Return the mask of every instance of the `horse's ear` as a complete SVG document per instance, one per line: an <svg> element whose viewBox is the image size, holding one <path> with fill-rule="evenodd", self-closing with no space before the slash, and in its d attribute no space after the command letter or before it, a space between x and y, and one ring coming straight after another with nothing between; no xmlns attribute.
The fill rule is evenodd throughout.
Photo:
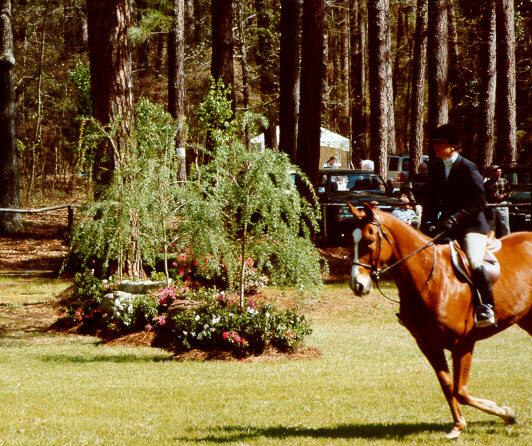
<svg viewBox="0 0 532 446"><path fill-rule="evenodd" d="M349 202L347 202L347 204L351 212L355 218L361 221L362 220L366 218L366 212L365 214L364 210L360 210L358 209Z"/></svg>
<svg viewBox="0 0 532 446"><path fill-rule="evenodd" d="M374 210L378 209L378 206L374 203L372 203L364 202L363 205L365 212L367 216L370 220L373 220L374 218Z"/></svg>

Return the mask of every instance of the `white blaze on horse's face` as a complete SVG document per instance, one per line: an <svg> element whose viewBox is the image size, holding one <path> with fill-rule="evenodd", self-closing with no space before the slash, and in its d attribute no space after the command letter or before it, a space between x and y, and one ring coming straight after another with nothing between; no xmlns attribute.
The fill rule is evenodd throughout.
<svg viewBox="0 0 532 446"><path fill-rule="evenodd" d="M355 295L360 296L367 294L371 291L372 283L370 276L366 273L362 273L360 267L357 263L359 262L359 243L362 238L362 233L360 228L356 228L353 232L354 248L354 252L353 263L351 271L350 286Z"/></svg>

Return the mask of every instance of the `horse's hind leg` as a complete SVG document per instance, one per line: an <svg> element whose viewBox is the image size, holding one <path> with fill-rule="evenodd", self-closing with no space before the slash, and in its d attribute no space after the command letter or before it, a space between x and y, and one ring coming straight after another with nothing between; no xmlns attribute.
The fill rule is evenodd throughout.
<svg viewBox="0 0 532 446"><path fill-rule="evenodd" d="M453 351L453 360L454 392L459 403L471 406L479 409L492 415L495 415L503 419L506 424L512 424L516 422L516 416L515 412L512 408L505 406L499 406L493 401L486 399L479 398L471 396L467 390L467 384L469 380L471 366L473 354L474 344L469 345Z"/></svg>
<svg viewBox="0 0 532 446"><path fill-rule="evenodd" d="M435 372L448 404L451 411L454 423L454 428L445 436L449 439L457 439L467 424L462 414L459 403L454 394L453 388L453 384L443 349L431 347L418 342L418 346L427 358Z"/></svg>

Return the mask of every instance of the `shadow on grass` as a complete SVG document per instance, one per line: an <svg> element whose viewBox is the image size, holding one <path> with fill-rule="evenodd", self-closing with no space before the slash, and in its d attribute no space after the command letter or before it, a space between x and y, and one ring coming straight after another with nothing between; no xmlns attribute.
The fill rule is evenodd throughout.
<svg viewBox="0 0 532 446"><path fill-rule="evenodd" d="M287 439L294 437L326 438L335 439L400 439L415 434L437 432L443 434L452 427L450 423L391 423L389 424L345 424L327 427L309 428L294 426L275 426L263 428L244 426L222 426L218 428L218 433L210 434L203 437L189 438L176 438L177 441L190 441L220 443L238 442L260 437L275 439Z"/></svg>
<svg viewBox="0 0 532 446"><path fill-rule="evenodd" d="M57 363L72 363L76 364L89 363L107 363L140 363L172 361L174 356L166 354L161 353L156 355L118 354L101 354L95 355L85 354L87 355L79 354L75 355L63 354L54 354L41 356L41 360L44 362Z"/></svg>

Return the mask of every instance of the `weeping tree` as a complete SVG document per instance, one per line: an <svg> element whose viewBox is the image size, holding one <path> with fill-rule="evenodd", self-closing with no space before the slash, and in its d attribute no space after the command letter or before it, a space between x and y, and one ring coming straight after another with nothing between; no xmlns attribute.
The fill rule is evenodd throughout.
<svg viewBox="0 0 532 446"><path fill-rule="evenodd" d="M299 168L291 164L287 153L267 149L263 151L249 150L235 137L239 126L238 120L231 120L229 90L221 88L219 83L214 83L208 96L200 106L198 112L203 132L212 135L212 156L210 162L197 168L187 183L186 203L180 216L178 231L181 241L192 253L202 267L204 274L226 277L228 287L239 291L241 304L244 297L244 284L250 268L250 260L270 276L273 283L281 285L295 285L302 290L307 289L313 290L321 284L321 266L320 257L310 238L310 233L318 229L319 206L311 184ZM310 200L300 196L292 182L295 174L305 186Z"/></svg>

